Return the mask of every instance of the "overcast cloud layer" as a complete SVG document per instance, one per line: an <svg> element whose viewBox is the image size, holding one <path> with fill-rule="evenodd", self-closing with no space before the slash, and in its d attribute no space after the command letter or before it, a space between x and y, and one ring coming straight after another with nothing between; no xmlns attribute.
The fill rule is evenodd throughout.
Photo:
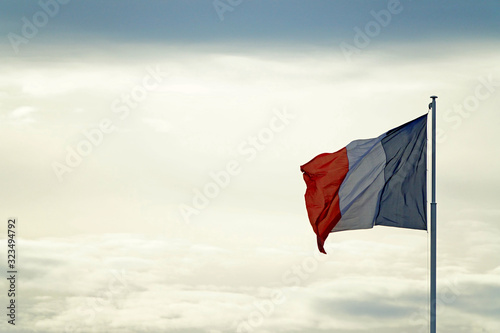
<svg viewBox="0 0 500 333"><path fill-rule="evenodd" d="M499 332L500 254L500 187L498 143L500 84L497 2L473 3L458 1L423 2L305 1L244 1L219 15L212 1L72 1L58 5L58 11L30 37L22 34L24 16L30 21L42 8L34 2L7 2L1 3L0 82L0 150L5 161L0 166L2 219L17 216L19 263L17 332L180 332L184 333L269 332L413 333L427 332L428 294L428 236L427 232L380 227L369 230L331 234L326 244L327 255L319 255L304 204L305 185L298 167L320 153L336 151L355 139L374 137L427 112L430 95L438 95L438 332ZM370 11L395 10L386 26L381 26ZM6 231L2 231L1 269L6 272ZM26 40L13 47L11 32ZM7 279L1 279L0 292L5 295ZM3 319L0 331L13 330Z"/></svg>

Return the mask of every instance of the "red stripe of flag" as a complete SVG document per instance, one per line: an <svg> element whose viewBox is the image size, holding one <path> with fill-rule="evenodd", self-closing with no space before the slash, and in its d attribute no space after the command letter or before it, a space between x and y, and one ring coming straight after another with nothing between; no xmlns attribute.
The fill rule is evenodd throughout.
<svg viewBox="0 0 500 333"><path fill-rule="evenodd" d="M310 222L317 237L318 247L322 253L326 253L324 249L324 243L328 235L341 218L338 191L349 169L349 164L346 147L342 149L334 153L326 153L318 155L309 162L300 167L307 186L305 197L306 205Z"/></svg>

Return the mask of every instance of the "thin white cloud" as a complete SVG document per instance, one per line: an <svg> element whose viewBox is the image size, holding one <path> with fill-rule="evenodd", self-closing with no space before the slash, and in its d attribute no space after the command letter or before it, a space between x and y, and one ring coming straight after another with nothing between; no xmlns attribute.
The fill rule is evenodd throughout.
<svg viewBox="0 0 500 333"><path fill-rule="evenodd" d="M37 111L36 108L35 108L31 106L22 106L15 109L9 113L9 117L14 119L23 118Z"/></svg>
<svg viewBox="0 0 500 333"><path fill-rule="evenodd" d="M171 123L163 119L153 118L143 118L142 121L153 129L158 132L167 133L171 131L172 127Z"/></svg>

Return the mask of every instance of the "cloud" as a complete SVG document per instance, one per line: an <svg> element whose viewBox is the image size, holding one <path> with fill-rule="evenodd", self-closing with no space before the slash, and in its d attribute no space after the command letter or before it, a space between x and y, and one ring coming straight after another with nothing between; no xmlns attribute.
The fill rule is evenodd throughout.
<svg viewBox="0 0 500 333"><path fill-rule="evenodd" d="M5 119L8 123L17 124L17 125L22 124L31 124L36 122L34 115L38 110L34 107L30 106L21 106L16 108L6 115Z"/></svg>
<svg viewBox="0 0 500 333"><path fill-rule="evenodd" d="M319 332L323 329L335 329L356 332L392 332L397 327L418 329L421 321L426 319L427 288L424 275L416 279L398 277L398 272L381 264L368 270L369 274L359 275L349 260L341 259L346 253L336 251L335 257L322 256L315 269L310 262L316 255L300 250L284 252L279 260L264 248L231 251L223 241L217 246L175 238L156 238L126 234L84 236L62 239L18 240L23 250L19 267L23 285L18 301L23 304L21 328L28 331L57 332L73 327L76 332L84 332L91 328L98 332L146 332L150 330L197 332L234 332L241 323L254 323L255 332L288 332L288 327L295 327L298 332ZM481 326L491 330L500 328L496 308L489 302L500 290L497 270L486 274L454 276L440 274L440 323L444 331L461 321L465 325L471 320L482 322ZM282 275L294 267L310 267L302 271L308 277L301 277L298 285L282 280ZM363 256L374 259L386 251L375 246ZM270 303L277 290L283 294L280 302ZM252 275L261 276L261 282L252 283ZM336 250L356 245L339 243ZM274 263L277 274L268 274ZM1 281L0 288L6 289L6 281ZM401 263L409 258L391 259ZM262 317L257 326L256 316Z"/></svg>
<svg viewBox="0 0 500 333"><path fill-rule="evenodd" d="M21 130L2 123L0 151L11 159L1 166L5 190L0 196L5 206L19 214L22 224L21 257L24 330L61 331L70 323L85 332L92 326L99 332L234 332L240 323L251 322L258 332L288 332L292 326L297 332L415 332L427 319L427 233L380 227L365 231L340 233L330 236L324 261L314 261L315 241L302 200L305 188L298 166L319 153L339 149L353 139L373 137L427 111L428 96L439 90L439 116L474 92L478 76L498 72L497 48L484 43L478 47L455 45L435 59L426 52L434 45L399 45L393 48L370 50L356 62L350 65L336 52L306 49L296 53L274 48L263 50L205 49L131 45L97 55L86 49L78 62L11 59L0 65L7 69L0 86L10 93L1 98L6 110L15 110L29 102L37 112L21 107L17 119L37 115L37 127ZM445 117L438 119L450 136L439 148L438 236L439 284L444 296L440 324L443 332L497 332L500 328L495 306L487 307L498 291L498 202L494 184L498 182L498 159L490 154L496 150L497 94L493 95L454 130ZM269 123L275 108L285 107L298 117L267 146L254 149L259 153L189 225L179 219L179 203L192 203L194 192L213 180L211 172L223 170L229 160L241 157L237 146L260 133ZM92 129L101 118L111 116L119 130L110 134L61 185L57 182L50 163L65 160L68 146L85 138L82 131ZM111 109L111 102L143 79L145 66L157 63L172 73L167 83L145 99L122 124ZM287 299L270 310L269 301L280 290ZM72 59L69 51L53 48L58 60ZM467 158L477 149L488 162L478 166L479 158ZM476 52L483 55L479 70ZM481 304L475 311L468 304ZM86 112L73 112L76 106ZM0 281L2 291L7 281ZM33 203L27 211L26 202Z"/></svg>
<svg viewBox="0 0 500 333"><path fill-rule="evenodd" d="M10 117L13 118L19 118L24 117L36 111L36 110L34 107L30 106L21 106L12 111L11 110Z"/></svg>
<svg viewBox="0 0 500 333"><path fill-rule="evenodd" d="M172 125L167 121L163 119L153 118L143 118L142 121L153 129L158 132L167 133L172 129Z"/></svg>

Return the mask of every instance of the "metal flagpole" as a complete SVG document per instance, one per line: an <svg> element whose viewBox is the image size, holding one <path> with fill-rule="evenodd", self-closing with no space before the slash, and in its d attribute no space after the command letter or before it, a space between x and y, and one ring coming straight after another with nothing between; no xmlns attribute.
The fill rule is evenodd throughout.
<svg viewBox="0 0 500 333"><path fill-rule="evenodd" d="M431 246L430 253L431 251L430 268L431 274L430 283L430 333L436 333L436 263L437 259L436 224L436 147L436 100L437 96L431 96L432 102L432 156L431 167L432 171L431 186L431 201L430 205L431 213L431 227L430 231L431 241Z"/></svg>

